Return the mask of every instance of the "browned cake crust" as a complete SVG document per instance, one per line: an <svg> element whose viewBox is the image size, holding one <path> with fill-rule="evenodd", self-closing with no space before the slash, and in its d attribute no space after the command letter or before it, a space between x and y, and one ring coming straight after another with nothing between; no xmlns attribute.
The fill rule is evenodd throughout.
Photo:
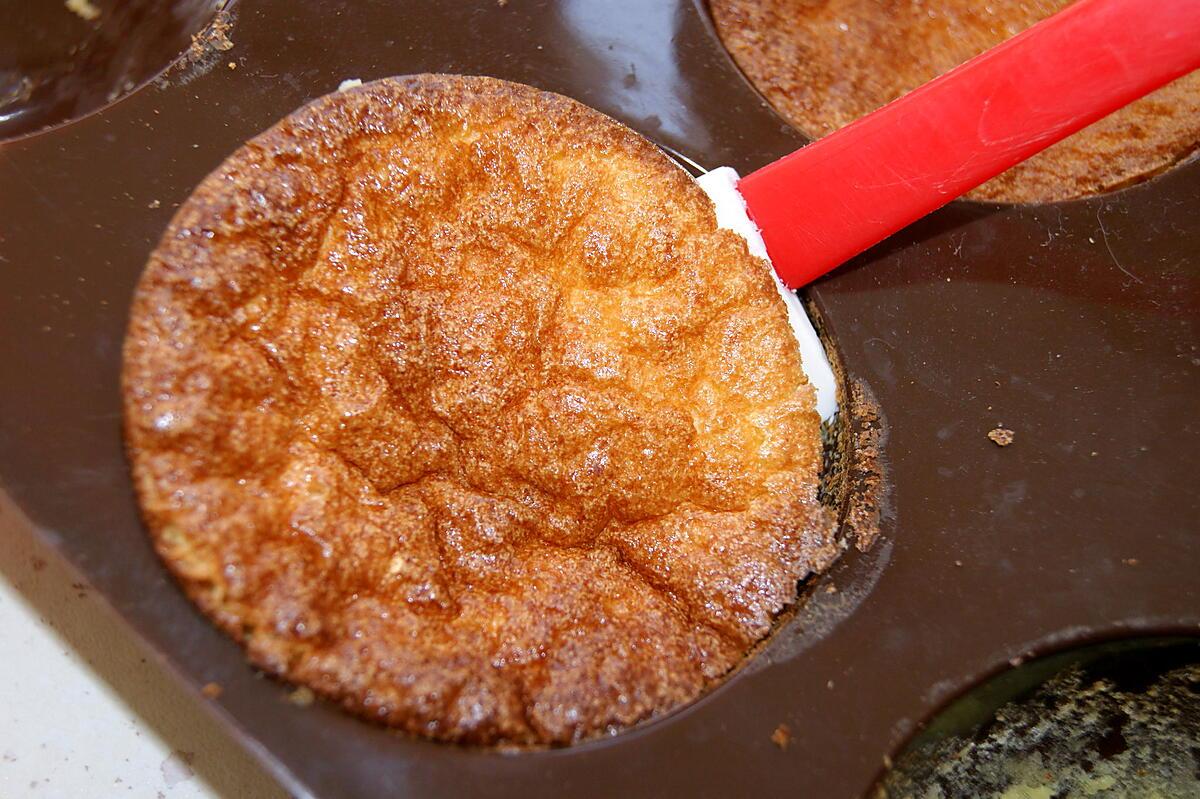
<svg viewBox="0 0 1200 799"><path fill-rule="evenodd" d="M810 135L821 137L859 118L1071 4L1067 0L741 0L709 0L718 32L740 68L784 117ZM1013 202L1057 201L1112 189L1157 173L1200 147L1200 73L1193 73L1101 120L969 193L973 199Z"/></svg>
<svg viewBox="0 0 1200 799"><path fill-rule="evenodd" d="M245 646L254 664L312 688L365 716L429 737L475 743L560 744L610 732L690 700L737 664L795 595L797 579L828 564L837 551L816 493L820 446L813 397L768 269L731 233L717 229L711 204L694 182L647 141L607 117L563 97L491 79L423 76L377 82L315 101L242 147L200 185L172 221L138 285L125 349L124 390L128 446L142 507L157 548L195 602Z"/></svg>

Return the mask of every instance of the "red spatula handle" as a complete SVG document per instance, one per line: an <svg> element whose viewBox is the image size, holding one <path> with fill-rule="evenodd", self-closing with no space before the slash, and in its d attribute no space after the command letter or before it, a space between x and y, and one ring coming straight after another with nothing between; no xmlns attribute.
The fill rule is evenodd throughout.
<svg viewBox="0 0 1200 799"><path fill-rule="evenodd" d="M742 179L738 185L780 277L792 288L804 285L891 234L1046 147L1157 88L1200 67L1200 0L1083 0L850 125Z"/></svg>

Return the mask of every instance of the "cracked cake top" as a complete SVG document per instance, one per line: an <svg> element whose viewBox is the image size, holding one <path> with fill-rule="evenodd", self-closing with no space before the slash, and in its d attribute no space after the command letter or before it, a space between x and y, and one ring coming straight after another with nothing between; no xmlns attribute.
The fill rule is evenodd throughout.
<svg viewBox="0 0 1200 799"><path fill-rule="evenodd" d="M137 288L124 354L125 431L139 498L156 547L194 601L245 647L254 663L379 721L434 738L481 744L563 744L619 729L690 700L735 666L795 596L797 580L827 565L836 553L826 514L816 500L821 447L813 397L771 275L735 234L717 228L711 203L689 177L641 136L570 99L493 79L427 75L383 80L317 100L246 144L202 182L170 223Z"/></svg>

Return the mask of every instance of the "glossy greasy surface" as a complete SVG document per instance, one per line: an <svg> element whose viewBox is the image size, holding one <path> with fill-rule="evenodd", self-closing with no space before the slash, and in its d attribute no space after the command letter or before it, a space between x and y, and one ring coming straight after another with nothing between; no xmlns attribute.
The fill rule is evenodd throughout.
<svg viewBox="0 0 1200 799"><path fill-rule="evenodd" d="M813 4L804 0L710 0L714 21L736 62L781 114L807 133L822 137L947 71L1069 5L1071 0L837 0ZM991 180L968 195L973 199L1021 202L1043 202L1066 199L1114 188L1161 170L1194 151L1200 143L1200 76L1199 72L1183 78L1105 118Z"/></svg>
<svg viewBox="0 0 1200 799"><path fill-rule="evenodd" d="M127 430L139 493L159 550L199 604L245 645L255 663L334 697L367 716L438 738L476 742L565 743L629 724L688 700L731 668L795 596L796 581L834 557L830 524L815 498L821 451L814 400L766 264L748 254L740 238L716 228L711 204L689 177L647 141L605 117L562 97L498 80L429 77L379 82L321 99L250 142L203 182L174 218L139 285L125 356Z"/></svg>

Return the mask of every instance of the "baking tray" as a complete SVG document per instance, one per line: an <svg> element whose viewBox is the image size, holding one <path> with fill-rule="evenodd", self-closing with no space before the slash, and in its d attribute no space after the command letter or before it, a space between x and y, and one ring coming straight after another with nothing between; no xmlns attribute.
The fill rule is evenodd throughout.
<svg viewBox="0 0 1200 799"><path fill-rule="evenodd" d="M1200 163L1186 163L1144 184L1091 199L1035 207L954 203L811 287L806 294L838 351L848 382L879 414L850 419L851 432L879 440L886 489L880 496L881 537L867 554L854 551L813 587L808 602L744 669L693 705L615 737L560 750L505 755L415 740L363 723L321 702L305 709L286 702L287 686L256 676L237 648L192 608L155 558L139 519L121 443L118 379L122 338L134 282L174 209L240 143L343 80L428 71L494 75L565 93L621 120L704 168L726 163L747 172L805 143L744 81L715 37L703 5L686 0L306 2L246 0L232 7L231 49L188 60L102 110L44 132L0 143L0 524L6 536L28 527L75 566L165 666L192 690L215 681L225 690L209 707L295 793L321 796L752 795L859 797L924 719L979 680L1031 655L1122 635L1200 633L1200 504L1195 487L1200 448L1200 224ZM1016 443L1000 449L985 437L999 422L1016 431ZM781 722L794 734L786 750L770 740Z"/></svg>

